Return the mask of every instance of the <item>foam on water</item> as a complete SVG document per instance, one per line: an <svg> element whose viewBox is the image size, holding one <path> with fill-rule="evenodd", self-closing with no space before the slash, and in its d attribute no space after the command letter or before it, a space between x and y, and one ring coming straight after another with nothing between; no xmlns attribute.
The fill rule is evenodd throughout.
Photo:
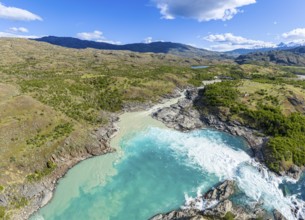
<svg viewBox="0 0 305 220"><path fill-rule="evenodd" d="M293 195L285 197L278 185L289 180L278 177L271 173L264 167L254 161L246 152L247 148L243 140L223 133L211 130L203 130L187 133L183 133L161 128L151 128L131 134L127 134L120 142L123 152L122 157L114 163L115 173L107 178L106 182L100 185L85 183L94 177L90 174L83 176L89 180L84 179L79 182L74 178L74 188L78 189L78 193L73 195L73 198L61 198L61 195L56 194L50 205L39 211L36 216L40 220L43 216L46 220L55 219L130 219L140 220L146 219L160 212L165 212L178 208L185 202L184 208L191 206L201 210L216 205L217 201L210 203L198 198L218 182L228 179L235 180L240 190L244 192L248 204L262 203L269 210L277 209L289 220L304 216L304 202ZM69 172L76 175L67 175L67 179L63 179L58 188L58 193L70 188L71 181L69 181L70 176L82 176L83 170L94 169L98 172L96 164L92 167L81 167L90 164L85 162ZM300 207L296 216L292 212L295 207ZM103 160L104 157L98 157L97 160ZM64 200L65 204L60 203Z"/></svg>
<svg viewBox="0 0 305 220"><path fill-rule="evenodd" d="M304 201L299 200L294 196L285 197L279 186L285 178L278 177L267 170L267 168L256 162L247 154L241 150L235 149L227 145L226 143L219 139L219 134L211 132L207 135L202 136L202 131L193 132L189 134L185 134L171 131L166 131L160 132L157 128L152 131L159 141L167 141L171 143L170 147L177 152L177 159L181 158L180 154L187 155L187 163L196 166L200 166L203 171L211 174L215 174L221 180L228 179L236 181L238 186L250 199L256 202L262 202L265 207L270 210L275 209L279 211L288 219L294 219L305 218L305 205ZM298 210L296 216L294 213L296 206ZM202 207L203 205L200 200L198 206Z"/></svg>

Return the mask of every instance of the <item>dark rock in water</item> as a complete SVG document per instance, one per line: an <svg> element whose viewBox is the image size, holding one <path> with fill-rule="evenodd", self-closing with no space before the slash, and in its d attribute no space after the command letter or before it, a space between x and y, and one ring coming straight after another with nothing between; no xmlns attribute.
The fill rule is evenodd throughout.
<svg viewBox="0 0 305 220"><path fill-rule="evenodd" d="M204 198L207 200L215 200L222 201L229 198L230 196L234 194L235 190L235 185L234 181L225 181L216 188L211 190L205 194Z"/></svg>
<svg viewBox="0 0 305 220"><path fill-rule="evenodd" d="M274 217L274 220L287 220L279 211L275 210L273 213Z"/></svg>
<svg viewBox="0 0 305 220"><path fill-rule="evenodd" d="M204 210L198 210L195 205L191 203L191 204L188 208L170 212L165 214L159 214L151 218L150 220L173 220L171 219L180 220L194 220L217 219L223 219L226 215L228 213L232 214L237 219L255 219L266 215L262 208L256 207L250 212L242 207L238 207L234 206L232 202L229 198L234 194L236 185L235 185L234 181L225 181L218 186L214 189L212 189L203 196L208 207ZM197 199L202 199L201 197Z"/></svg>
<svg viewBox="0 0 305 220"><path fill-rule="evenodd" d="M225 200L221 202L220 202L214 207L210 209L208 209L204 211L204 215L208 216L212 216L223 217L229 212L233 214L235 216L233 213L234 213L233 206L232 202L229 200Z"/></svg>
<svg viewBox="0 0 305 220"><path fill-rule="evenodd" d="M173 211L166 214L159 214L151 218L150 220L198 220L204 220L205 218L199 214L199 211L191 210L182 210L178 211Z"/></svg>

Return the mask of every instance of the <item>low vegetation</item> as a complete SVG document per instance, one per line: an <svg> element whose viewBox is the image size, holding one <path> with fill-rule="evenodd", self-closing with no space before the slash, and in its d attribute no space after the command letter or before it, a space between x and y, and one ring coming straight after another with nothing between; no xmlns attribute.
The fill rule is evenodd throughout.
<svg viewBox="0 0 305 220"><path fill-rule="evenodd" d="M0 123L0 186L0 193L9 193L6 189L10 190L15 194L10 196L13 201L6 208L6 213L11 213L11 210L19 209L26 205L29 201L12 188L21 184L40 181L56 169L57 164L52 163L54 155L62 157L81 154L81 152L86 152L85 146L90 142L90 133L95 129L108 123L109 113L121 111L126 103L137 102L157 101L165 95L172 92L175 88L187 86L190 79L199 72L189 68L193 65L202 65L208 61L201 59L192 59L160 54L144 54L121 51L106 51L90 49L79 50L60 47L34 41L19 39L2 39L0 41ZM5 216L4 208L0 207L0 216Z"/></svg>
<svg viewBox="0 0 305 220"><path fill-rule="evenodd" d="M204 80L220 79L225 82L207 86L204 100L208 105L207 111L217 111L229 118L254 127L273 137L270 141L266 150L268 157L268 166L275 171L287 169L293 164L305 165L304 148L300 143L304 143L305 120L303 115L305 108L302 103L305 99L305 82L296 80L296 69L275 66L239 65L224 62L220 64L202 59L191 59L161 54L143 54L120 51L106 51L90 49L80 50L68 49L33 41L21 39L1 39L0 46L0 148L0 194L7 190L7 185L16 186L41 180L52 173L57 166L52 159L53 155L72 155L76 152L82 152L93 130L108 123L109 113L121 111L126 103L157 101L177 87L182 88L191 85L200 86ZM11 210L21 208L29 203L28 199L16 194L16 199L6 208L0 206L0 219ZM212 65L205 69L191 69L191 65Z"/></svg>
<svg viewBox="0 0 305 220"><path fill-rule="evenodd" d="M280 78L275 77L272 81L268 78L263 81L259 80L251 80L247 79L226 81L219 83L207 86L203 97L204 101L207 105L208 111L218 112L229 120L237 120L246 125L257 129L271 137L265 149L265 154L269 168L277 172L289 169L294 164L298 166L305 166L305 118L304 114L305 106L305 94L303 86L295 87L295 85L303 84L303 82Z"/></svg>
<svg viewBox="0 0 305 220"><path fill-rule="evenodd" d="M41 180L42 178L50 174L52 174L50 173L56 169L56 164L54 162L48 161L46 165L46 167L42 168L44 169L40 171L36 170L33 174L31 174L26 177L29 182L33 182Z"/></svg>
<svg viewBox="0 0 305 220"><path fill-rule="evenodd" d="M4 219L6 211L5 213L6 210L5 207L1 206L0 207L0 219Z"/></svg>

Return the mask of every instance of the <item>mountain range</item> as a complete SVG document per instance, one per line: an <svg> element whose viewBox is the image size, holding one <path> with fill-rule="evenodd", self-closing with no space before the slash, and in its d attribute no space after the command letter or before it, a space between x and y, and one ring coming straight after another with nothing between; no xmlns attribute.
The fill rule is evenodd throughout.
<svg viewBox="0 0 305 220"><path fill-rule="evenodd" d="M234 60L239 64L246 64L253 63L257 64L272 63L280 65L293 66L305 66L305 46L298 46L300 47L291 48L287 48L283 50L275 50L263 52L256 52L243 55L241 55Z"/></svg>
<svg viewBox="0 0 305 220"><path fill-rule="evenodd" d="M69 37L64 37L48 36L32 40L48 43L68 48L81 49L91 48L105 50L116 50L129 51L143 53L161 53L174 55L182 57L193 58L203 58L213 60L222 60L226 59L235 60L238 64L255 63L265 63L269 62L281 65L300 66L305 66L305 47L297 44L289 44L281 43L274 48L241 49L221 53L198 48L188 45L179 43L167 42L137 43L121 45L85 40Z"/></svg>
<svg viewBox="0 0 305 220"><path fill-rule="evenodd" d="M303 43L284 43L282 42L275 47L262 48L246 49L242 48L230 51L227 51L224 53L230 56L238 57L238 56L247 54L252 53L261 52L265 52L277 50L277 51L282 50L289 50L298 47L305 46L305 42Z"/></svg>
<svg viewBox="0 0 305 220"><path fill-rule="evenodd" d="M201 57L213 59L225 59L229 57L228 55L221 53L197 48L187 45L178 43L166 42L139 43L128 44L122 45L113 44L102 42L83 40L77 38L67 37L62 37L48 36L40 38L34 40L42 42L46 42L51 44L65 47L69 48L80 49L84 49L88 48L108 50L124 50L143 53L149 52L154 53L162 53L175 55L183 57L193 58L197 57Z"/></svg>

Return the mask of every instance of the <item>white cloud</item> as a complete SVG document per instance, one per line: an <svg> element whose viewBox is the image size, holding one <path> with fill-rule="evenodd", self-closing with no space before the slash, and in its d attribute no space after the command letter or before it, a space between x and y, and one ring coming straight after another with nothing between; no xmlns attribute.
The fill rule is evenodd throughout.
<svg viewBox="0 0 305 220"><path fill-rule="evenodd" d="M120 41L116 41L108 40L107 39L103 34L103 32L96 30L92 32L82 32L77 34L77 37L83 40L87 40L92 41L101 42L113 44L121 44L121 42Z"/></svg>
<svg viewBox="0 0 305 220"><path fill-rule="evenodd" d="M143 42L147 44L148 44L153 42L153 38L152 37L149 37L145 38Z"/></svg>
<svg viewBox="0 0 305 220"><path fill-rule="evenodd" d="M283 38L290 40L301 40L299 39L305 40L305 28L299 28L295 29L291 31L287 32L283 34L282 35Z"/></svg>
<svg viewBox="0 0 305 220"><path fill-rule="evenodd" d="M18 20L29 21L39 20L42 21L42 19L41 17L26 10L14 7L4 6L0 1L0 19Z"/></svg>
<svg viewBox="0 0 305 220"><path fill-rule="evenodd" d="M22 33L28 33L29 32L27 28L21 27L12 27L8 29L12 32L19 33L17 32Z"/></svg>
<svg viewBox="0 0 305 220"><path fill-rule="evenodd" d="M295 29L290 31L282 34L282 38L284 38L285 44L289 46L292 46L305 45L305 28L297 28Z"/></svg>
<svg viewBox="0 0 305 220"><path fill-rule="evenodd" d="M99 31L95 30L97 31L89 32L85 32L79 33L78 32L77 37L84 40L89 40L94 41L103 40L106 38L103 36L103 32Z"/></svg>
<svg viewBox="0 0 305 220"><path fill-rule="evenodd" d="M174 19L178 17L190 18L195 19L201 22L203 21L218 20L229 20L233 18L236 14L240 12L239 8L248 5L256 3L256 0L152 0L160 11L162 18L167 19Z"/></svg>
<svg viewBox="0 0 305 220"><path fill-rule="evenodd" d="M39 38L39 36L29 35L21 35L10 33L4 32L0 32L0 38L24 38L28 39L29 38L33 39L35 38Z"/></svg>
<svg viewBox="0 0 305 220"><path fill-rule="evenodd" d="M237 49L241 48L248 49L263 48L267 48L272 47L270 48L276 47L276 44L272 43L273 42L268 42L257 40L248 39L240 36L236 36L231 33L227 33L223 34L218 34L214 35L212 34L205 37L203 39L210 42L215 43L219 43L211 46L211 49L219 51L225 51Z"/></svg>

